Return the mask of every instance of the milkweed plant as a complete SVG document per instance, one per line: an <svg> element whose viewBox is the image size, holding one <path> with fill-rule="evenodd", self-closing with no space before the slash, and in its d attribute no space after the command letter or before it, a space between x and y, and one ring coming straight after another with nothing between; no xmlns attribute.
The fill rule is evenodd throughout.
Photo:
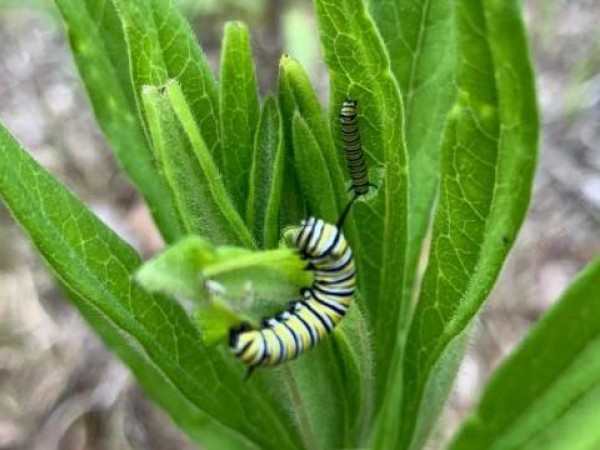
<svg viewBox="0 0 600 450"><path fill-rule="evenodd" d="M147 263L26 152L4 128L0 128L0 193L9 210L31 239L70 300L104 342L126 364L146 392L194 442L209 449L331 449L338 448L423 449L432 435L467 343L472 325L495 281L527 211L536 161L538 122L533 74L518 0L313 0L330 86L328 108L323 108L301 64L291 55L281 55L277 91L259 99L248 28L238 21L225 25L218 82L188 25L170 0L54 0L65 24L73 54L98 122L122 167L144 198L167 247ZM448 445L449 449L595 448L600 440L600 288L599 260L590 264L489 381L480 400ZM228 333L238 323L252 324L286 310L314 277L296 250L293 237L304 218L315 217L334 224L352 197L338 115L344 99L356 100L361 140L371 186L354 204L343 227L356 264L356 295L346 317L327 339L292 362L258 369L247 379L245 367L228 348Z"/></svg>

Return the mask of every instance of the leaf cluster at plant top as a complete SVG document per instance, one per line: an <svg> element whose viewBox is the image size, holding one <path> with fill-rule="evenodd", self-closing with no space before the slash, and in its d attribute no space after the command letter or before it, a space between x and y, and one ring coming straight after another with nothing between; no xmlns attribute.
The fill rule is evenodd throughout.
<svg viewBox="0 0 600 450"><path fill-rule="evenodd" d="M0 128L0 192L12 214L28 234L75 306L114 352L128 365L146 391L192 439L208 448L421 448L431 433L460 361L471 323L491 289L527 210L536 156L538 124L532 73L518 0L445 1L355 0L313 0L331 85L329 113L324 112L303 68L291 56L280 59L278 93L259 100L248 31L239 21L226 25L218 84L187 24L170 0L55 0L66 24L75 59L99 123L121 164L144 198L169 248L147 264L64 187L30 158L4 128ZM580 433L577 423L592 424L598 414L597 325L599 263L592 265L492 380L480 405L455 438L451 448L537 448L561 442L562 448L593 448L600 436L593 426ZM279 311L311 278L292 249L279 243L286 230L310 214L333 223L350 198L338 127L339 106L346 97L358 100L360 132L375 189L356 203L344 230L356 257L359 296L349 315L326 342L298 360L273 370L259 370L248 383L243 381L244 368L223 345L214 345L234 321ZM197 311L191 316L175 298L190 300ZM422 253L428 264L423 274L417 272ZM430 245L423 245L430 228ZM255 303L243 301L250 293Z"/></svg>

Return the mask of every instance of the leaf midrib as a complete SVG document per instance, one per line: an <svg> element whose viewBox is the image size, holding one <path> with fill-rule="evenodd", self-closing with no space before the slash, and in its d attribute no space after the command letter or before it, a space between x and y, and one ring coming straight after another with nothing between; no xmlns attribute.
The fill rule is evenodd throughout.
<svg viewBox="0 0 600 450"><path fill-rule="evenodd" d="M420 55L422 51L423 40L425 24L430 11L431 0L425 0L425 4L423 5L419 27L419 34L417 40L416 50L412 58L413 62L411 65L411 72L409 78L408 89L405 110L406 129L410 129L411 119L410 111L412 111L413 99L415 92L414 85L416 82L416 77L420 67L421 62ZM409 153L410 155L410 148Z"/></svg>

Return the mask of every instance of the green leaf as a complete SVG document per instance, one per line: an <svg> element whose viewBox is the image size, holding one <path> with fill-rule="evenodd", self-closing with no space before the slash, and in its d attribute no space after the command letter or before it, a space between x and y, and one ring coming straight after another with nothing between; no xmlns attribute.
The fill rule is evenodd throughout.
<svg viewBox="0 0 600 450"><path fill-rule="evenodd" d="M600 430L597 425L600 418L600 338L600 257L583 270L554 307L535 325L523 342L494 374L486 387L478 406L465 422L457 434L450 448L463 450L485 448L496 449L596 449L600 440Z"/></svg>
<svg viewBox="0 0 600 450"><path fill-rule="evenodd" d="M110 0L115 6L121 19L128 49L133 85L139 108L141 109L141 91L144 85L163 85L170 79L176 79L180 85L195 121L210 152L216 160L218 167L222 167L219 132L218 91L216 81L191 29L171 0L150 0L133 2L129 0Z"/></svg>
<svg viewBox="0 0 600 450"><path fill-rule="evenodd" d="M201 337L203 344L209 347L225 343L230 334L230 331L233 326L238 326L240 322L240 315L235 312L230 306L219 297L215 297L207 308L192 312L192 318L197 325L201 333Z"/></svg>
<svg viewBox="0 0 600 450"><path fill-rule="evenodd" d="M225 246L216 247L199 236L190 236L181 240L142 266L136 275L137 281L148 291L170 294L185 304L191 302L194 309L194 319L199 326L203 342L207 345L214 345L225 341L230 329L244 321L252 323L257 328L260 324L259 319L273 316L289 308L290 299L297 298L300 289L312 284L312 274L304 270L306 264L294 249L288 248L259 252L253 252L244 248Z"/></svg>
<svg viewBox="0 0 600 450"><path fill-rule="evenodd" d="M12 214L25 230L77 307L90 324L134 371L145 388L192 437L202 443L204 423L208 427L209 437L224 440L231 449L243 441L260 448L298 448L300 442L296 431L288 421L282 419L286 415L281 405L263 383L274 378L268 373L247 384L242 380L242 366L228 354L201 346L196 328L178 304L162 296L147 294L133 282L132 276L140 264L139 256L93 215L68 191L32 160L4 128L0 126L0 192Z"/></svg>
<svg viewBox="0 0 600 450"><path fill-rule="evenodd" d="M337 206L337 212L341 212L348 202L350 198L347 191L347 176L342 169L344 163L342 153L338 152L332 138L331 133L317 96L311 85L308 75L297 61L284 54L280 62L280 77L279 81L280 101L287 139L292 148L293 158L297 158L298 152L305 151L294 143L293 130L297 115L303 121L311 134L320 154L319 159L325 162L328 174L323 173L323 181L316 181L315 187L325 185L332 194ZM307 166L295 167L298 177L302 178L306 174L300 172L310 172ZM337 219L335 215L327 219L333 221ZM347 234L351 235L352 231L346 230ZM315 202L310 205L315 208Z"/></svg>
<svg viewBox="0 0 600 450"><path fill-rule="evenodd" d="M172 190L182 227L188 234L198 234L208 237L215 243L237 243L253 249L254 243L243 221L231 203L215 164L194 121L188 104L179 86L174 80L161 88L147 86L142 93L147 120L163 175Z"/></svg>
<svg viewBox="0 0 600 450"><path fill-rule="evenodd" d="M258 126L257 125L254 147L254 155L251 168L249 193L247 206L246 221L250 229L262 248L273 248L277 246L280 228L279 217L282 193L285 150L281 118L277 102L273 97L267 97L264 102Z"/></svg>
<svg viewBox="0 0 600 450"><path fill-rule="evenodd" d="M133 94L125 41L120 21L112 4L105 0L55 0L67 27L69 39L75 59L99 124L111 145L119 162L145 199L160 231L168 243L182 235L179 225L175 218L173 202L168 189L158 175L151 149L146 139Z"/></svg>
<svg viewBox="0 0 600 450"><path fill-rule="evenodd" d="M456 44L452 3L445 0L369 0L370 10L385 42L390 58L391 68L398 82L403 96L405 111L405 136L409 157L409 236L408 243L406 291L403 303L408 311L413 292L413 286L422 245L431 217L431 213L439 182L442 137L448 113L457 94L453 81L455 77ZM406 319L410 316L407 310Z"/></svg>
<svg viewBox="0 0 600 450"><path fill-rule="evenodd" d="M518 1L487 0L476 2L459 2L456 6L456 27L459 95L446 128L442 155L440 200L435 219L429 263L407 342L404 370L403 408L399 411L391 399L384 414L400 420L400 448L419 448L436 418L435 414L420 413L429 389L437 389L437 399L440 403L448 392L430 383L436 365L444 356L453 340L463 333L489 293L522 221L528 206L536 156L538 122L532 73ZM386 433L391 442L396 442L393 433Z"/></svg>
<svg viewBox="0 0 600 450"><path fill-rule="evenodd" d="M330 113L332 128L339 137L339 109L344 98L356 99L358 103L360 133L368 165L372 173L384 172L381 180L374 180L378 185L371 197L356 203L353 210L358 239L351 244L360 250L357 256L357 272L359 276L359 287L373 334L375 358L375 379L377 391L375 411L385 395L390 356L396 352L396 338L401 317L402 286L405 278L405 253L407 233L407 159L403 133L403 109L399 89L390 69L388 55L378 33L361 0L315 0L318 21L332 88ZM336 140L341 151L341 137Z"/></svg>
<svg viewBox="0 0 600 450"><path fill-rule="evenodd" d="M207 307L211 287L207 283L218 284L224 298L241 311L254 312L255 319L287 309L290 300L297 297L300 288L312 285L312 274L304 270L306 262L302 260L294 249L287 248L258 252L238 247L222 246L215 246L199 236L189 236L176 243L142 266L136 277L139 282L149 291L158 291L178 297L195 301L195 307ZM256 304L242 305L246 300Z"/></svg>
<svg viewBox="0 0 600 450"><path fill-rule="evenodd" d="M319 148L315 138L308 127L306 123L299 114L295 114L293 122L293 143L295 155L295 160L299 178L302 189L310 206L310 214L323 219L334 224L339 216L334 193L330 189L323 189L323 186L331 186L332 184L328 168Z"/></svg>
<svg viewBox="0 0 600 450"><path fill-rule="evenodd" d="M164 250L142 265L138 270L135 276L137 282L148 292L160 292L178 299L190 300L200 302L206 300L205 279L198 275L197 269L216 260L216 249L214 245L202 237L192 235L184 238Z"/></svg>
<svg viewBox="0 0 600 450"><path fill-rule="evenodd" d="M245 449L259 449L242 435L223 426L209 416L198 410L172 381L165 377L162 372L135 342L127 338L122 329L115 325L114 321L107 318L92 304L72 290L57 276L58 280L67 296L102 339L105 345L127 365L148 396L152 399L168 413L173 421L195 442L207 448L216 448L228 450Z"/></svg>
<svg viewBox="0 0 600 450"><path fill-rule="evenodd" d="M253 154L255 130L259 117L259 104L258 91L251 52L249 35L247 27L242 22L228 22L225 27L224 38L222 44L220 79L220 118L222 143L224 183L237 209L241 214L245 213L249 187L249 175Z"/></svg>
<svg viewBox="0 0 600 450"><path fill-rule="evenodd" d="M297 223L307 216L305 199L301 190L300 182L298 176L297 170L294 164L294 154L292 130L293 119L296 109L296 102L286 79L285 63L289 58L285 55L280 59L278 86L278 97L282 121L285 147L284 170L283 188L282 189L283 196L286 200L286 207L282 209L282 224Z"/></svg>

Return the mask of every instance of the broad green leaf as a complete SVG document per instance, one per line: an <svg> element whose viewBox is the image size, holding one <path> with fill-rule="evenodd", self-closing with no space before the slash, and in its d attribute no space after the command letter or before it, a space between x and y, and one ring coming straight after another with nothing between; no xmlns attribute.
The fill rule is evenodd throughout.
<svg viewBox="0 0 600 450"><path fill-rule="evenodd" d="M220 348L208 349L200 345L198 333L190 319L177 303L165 297L147 294L133 282L133 275L140 265L139 256L91 213L68 191L32 160L4 128L0 127L0 193L15 218L25 230L77 307L91 325L132 368L145 388L190 435L201 442L201 431L193 428L206 422L212 437L220 437L232 447L244 439L258 448L297 448L301 445L296 431L287 420L281 420L285 415L280 403L265 386L265 382L273 377L266 373L249 383L243 382L241 365ZM212 423L218 423L224 432L219 435Z"/></svg>
<svg viewBox="0 0 600 450"><path fill-rule="evenodd" d="M407 273L403 303L405 309L404 320L409 318L414 279L423 241L428 228L432 209L439 182L442 137L447 116L456 94L454 82L455 74L456 45L452 2L445 0L368 0L370 10L388 49L392 71L398 81L404 102L405 112L405 136L409 157L409 232L407 262Z"/></svg>
<svg viewBox="0 0 600 450"><path fill-rule="evenodd" d="M236 243L252 248L254 244L249 232L241 218L233 206L226 191L217 168L194 121L189 107L178 84L174 81L170 81L162 88L148 86L143 89L142 96L148 124L163 176L172 190L182 227L188 234L198 234L208 237L216 244Z"/></svg>
<svg viewBox="0 0 600 450"><path fill-rule="evenodd" d="M305 200L302 195L300 183L294 161L294 155L292 131L292 124L296 106L285 77L284 62L288 59L285 54L280 61L279 69L278 90L278 101L281 114L285 148L284 169L284 173L282 193L282 197L286 199L286 205L281 211L283 225L298 223L307 216Z"/></svg>
<svg viewBox="0 0 600 450"><path fill-rule="evenodd" d="M423 242L431 219L431 212L439 184L442 135L449 110L456 93L454 82L456 66L455 62L454 7L445 0L418 1L382 0L368 0L370 10L385 42L390 58L391 68L399 84L405 106L405 136L409 159L409 206L406 275L402 305L400 332L404 334L410 320L415 289L414 284ZM378 425L381 430L378 434L386 439L395 433L384 431L396 427L399 420L396 412L402 396L402 365L405 336L401 335L398 339L390 374L391 386L387 393L387 402L392 411L381 414ZM429 413L434 416L435 407ZM446 375L448 370L441 372ZM387 445L383 442L377 445Z"/></svg>
<svg viewBox="0 0 600 450"><path fill-rule="evenodd" d="M231 306L245 312L256 311L255 319L287 309L290 300L298 297L299 288L309 286L312 282L312 274L304 270L306 264L293 249L287 248L257 252L242 248L227 246L215 246L199 236L190 236L181 240L144 264L135 278L148 290L154 292L158 291L178 297L195 301L195 307L206 307L212 289L219 289L223 297L230 302Z"/></svg>
<svg viewBox="0 0 600 450"><path fill-rule="evenodd" d="M290 299L297 298L300 289L312 283L312 274L304 270L306 264L293 249L287 248L258 252L254 252L244 248L227 246L215 246L199 236L189 236L176 243L142 266L135 276L137 280L147 291L167 293L194 308L194 319L199 326L203 342L208 346L224 342L231 328L244 321L259 327L262 317L271 317L289 308Z"/></svg>
<svg viewBox="0 0 600 450"><path fill-rule="evenodd" d="M115 6L121 19L129 54L134 91L141 110L141 90L144 85L163 85L170 79L176 79L180 84L195 121L200 130L207 147L215 159L218 166L223 167L219 134L218 89L214 77L189 25L180 13L171 0L147 0L143 1L117 0L110 0Z"/></svg>
<svg viewBox="0 0 600 450"><path fill-rule="evenodd" d="M112 147L119 162L145 199L160 231L168 243L176 239L182 234L179 225L175 218L174 207L170 193L153 164L154 160L151 149L144 134L143 128L133 94L133 88L130 77L125 41L120 21L112 4L106 0L55 0L66 24L71 48L98 121Z"/></svg>
<svg viewBox="0 0 600 450"><path fill-rule="evenodd" d="M226 24L222 45L220 79L220 117L224 183L237 209L241 214L245 213L249 187L250 168L253 157L254 139L256 126L259 118L259 106L258 91L251 52L249 35L247 27L242 22L230 22Z"/></svg>
<svg viewBox="0 0 600 450"><path fill-rule="evenodd" d="M378 186L368 198L356 203L353 212L360 246L357 262L360 289L371 328L375 355L375 378L377 391L376 410L385 393L390 356L394 353L401 315L402 288L404 279L407 230L407 164L403 133L403 107L397 83L391 72L387 53L379 35L361 0L315 0L318 21L332 88L330 113L332 128L339 135L339 109L345 97L358 100L359 126L367 161L372 173L383 173L381 179L373 180ZM341 153L341 138L336 140Z"/></svg>
<svg viewBox="0 0 600 450"><path fill-rule="evenodd" d="M437 399L448 394L429 382L438 361L442 359L451 342L463 332L489 293L523 219L528 204L536 156L538 123L532 74L520 12L520 1L483 0L476 2L456 2L457 85L458 97L447 126L442 151L440 197L434 225L430 258L407 342L404 370L403 406L400 411L390 398L384 413L391 420L396 417L400 426L400 444L396 444L394 434L381 429L380 436L386 436L394 446L419 448L425 435L421 433L415 441L415 429L427 429L435 420L434 416L421 413L428 389L437 389Z"/></svg>
<svg viewBox="0 0 600 450"><path fill-rule="evenodd" d="M331 223L335 223L339 215L337 208L334 194L331 190L322 188L333 184L324 158L313 135L305 122L300 115L296 114L293 120L293 141L295 161L302 190L308 202L310 215L321 218Z"/></svg>
<svg viewBox="0 0 600 450"><path fill-rule="evenodd" d="M597 425L600 418L600 323L600 257L584 269L554 307L535 325L523 342L496 372L486 387L479 404L460 429L450 447L457 450L487 448L496 450L508 449L597 449L600 442L600 430Z"/></svg>
<svg viewBox="0 0 600 450"><path fill-rule="evenodd" d="M242 435L227 428L200 411L190 401L162 372L137 344L127 337L123 332L112 320L99 313L98 309L84 298L68 288L59 275L55 274L64 291L74 305L102 339L112 352L125 362L148 396L166 411L174 422L195 442L207 448L217 448L226 450L249 449L259 449L257 445L253 444Z"/></svg>
<svg viewBox="0 0 600 450"><path fill-rule="evenodd" d="M279 239L281 198L282 193L285 150L281 117L276 100L272 97L267 97L264 102L256 132L254 144L254 155L251 168L249 193L247 205L246 222L262 248L275 248Z"/></svg>

